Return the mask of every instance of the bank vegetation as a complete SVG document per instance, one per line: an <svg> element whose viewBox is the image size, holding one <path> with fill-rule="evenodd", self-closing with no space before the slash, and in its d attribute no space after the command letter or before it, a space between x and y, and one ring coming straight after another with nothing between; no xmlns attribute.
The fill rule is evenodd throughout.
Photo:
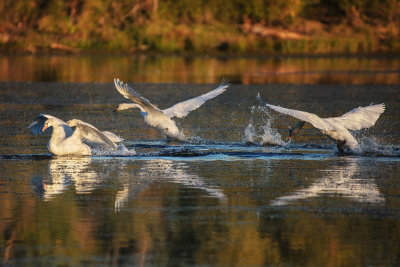
<svg viewBox="0 0 400 267"><path fill-rule="evenodd" d="M19 52L36 53L58 52L67 53L137 53L146 52L171 53L216 54L228 53L237 54L346 54L369 53L400 53L400 0L273 0L228 0L125 0L121 1L99 0L1 0L0 5L0 51L11 53Z"/></svg>

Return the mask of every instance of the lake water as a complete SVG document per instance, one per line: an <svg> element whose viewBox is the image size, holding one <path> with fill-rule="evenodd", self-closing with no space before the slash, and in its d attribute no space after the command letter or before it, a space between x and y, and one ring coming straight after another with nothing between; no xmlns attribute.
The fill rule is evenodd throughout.
<svg viewBox="0 0 400 267"><path fill-rule="evenodd" d="M333 266L344 265L400 265L400 62L398 58L268 58L264 59L244 58L223 59L207 58L161 58L53 56L30 56L4 57L0 58L0 208L0 246L1 264L12 266L54 266L211 265L236 266L291 265ZM257 91L269 103L316 113L322 117L338 116L354 108L372 103L385 103L386 109L373 127L354 133L362 148L361 154L338 154L332 142L309 125L289 143L286 138L288 129L296 120L259 106L256 97ZM124 138L124 145L136 155L99 153L91 157L51 157L46 147L50 135L34 136L27 127L39 113L51 114L64 120L78 118ZM188 138L187 142L171 142L144 123L138 111L111 112L119 102L127 102L115 89L112 80L115 76L127 81L139 92L162 109L215 88L224 76L232 81L229 90L176 122Z"/></svg>

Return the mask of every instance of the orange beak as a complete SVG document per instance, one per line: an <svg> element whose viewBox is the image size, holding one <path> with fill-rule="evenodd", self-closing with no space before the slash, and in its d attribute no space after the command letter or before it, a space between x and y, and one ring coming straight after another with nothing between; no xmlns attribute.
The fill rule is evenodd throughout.
<svg viewBox="0 0 400 267"><path fill-rule="evenodd" d="M118 106L112 111L114 112L118 112Z"/></svg>
<svg viewBox="0 0 400 267"><path fill-rule="evenodd" d="M48 127L48 123L46 122L43 127L42 130L43 133Z"/></svg>

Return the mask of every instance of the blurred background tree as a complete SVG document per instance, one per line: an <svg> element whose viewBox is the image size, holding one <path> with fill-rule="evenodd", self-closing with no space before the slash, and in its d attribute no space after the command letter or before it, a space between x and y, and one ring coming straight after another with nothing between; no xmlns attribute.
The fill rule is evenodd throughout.
<svg viewBox="0 0 400 267"><path fill-rule="evenodd" d="M218 0L124 0L120 1L102 0L1 0L0 5L0 50L5 51L51 52L55 49L71 52L81 51L90 52L106 51L113 52L134 52L148 50L159 52L184 52L207 53L229 52L237 53L332 53L399 52L400 0L289 0L285 1L273 0L234 0L230 1Z"/></svg>

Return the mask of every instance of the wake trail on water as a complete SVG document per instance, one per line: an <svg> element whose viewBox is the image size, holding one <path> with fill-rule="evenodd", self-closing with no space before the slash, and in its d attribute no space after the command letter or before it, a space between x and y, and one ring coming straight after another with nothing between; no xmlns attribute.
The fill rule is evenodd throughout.
<svg viewBox="0 0 400 267"><path fill-rule="evenodd" d="M136 155L136 150L133 148L127 149L123 144L119 144L117 150L113 151L100 149L92 149L92 156L131 156Z"/></svg>

